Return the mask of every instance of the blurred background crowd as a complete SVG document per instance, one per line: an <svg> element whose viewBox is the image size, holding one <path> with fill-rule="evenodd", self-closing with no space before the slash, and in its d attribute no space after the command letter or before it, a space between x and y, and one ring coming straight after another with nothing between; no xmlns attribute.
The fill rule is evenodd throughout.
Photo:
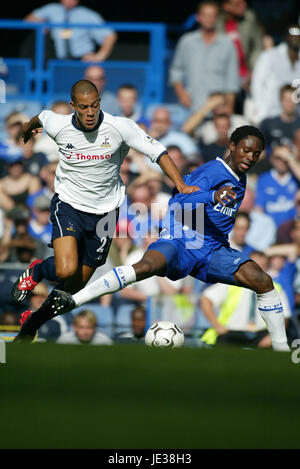
<svg viewBox="0 0 300 469"><path fill-rule="evenodd" d="M287 330L290 339L300 337L300 104L300 29L297 2L267 2L270 8L262 7L266 2L238 0L202 1L179 26L169 25L165 100L145 105L134 80L127 79L113 93L106 72L106 64L113 60L122 44L122 38L110 27L91 30L89 35L71 33L72 29L55 29L47 35L47 50L50 58L87 62L82 77L93 81L101 94L103 111L130 118L167 147L169 153L183 176L206 162L226 154L231 132L240 125L250 124L259 127L265 135L267 146L258 164L249 171L247 192L230 237L231 246L247 253L273 277L285 307ZM270 347L270 341L250 291L224 285L207 285L190 277L176 282L163 278L154 277L132 285L116 294L103 297L73 312L48 322L40 330L39 339L71 343L113 343L117 341L142 341L147 327L155 319L171 320L181 326L192 344L199 345L225 343ZM11 303L10 288L30 261L51 255L50 201L54 193L55 172L59 157L55 143L45 134L32 138L25 146L22 140L22 124L45 107L62 114L71 114L68 89L64 97L42 106L31 102L29 107L7 102L0 105L0 334L10 336L18 326L19 315L26 309L37 310L54 286L43 282L36 287L26 304L21 306ZM130 149L121 169L121 176L127 187L127 196L120 210L120 218L106 265L98 269L94 276L102 274L116 265L135 263L159 233L149 233L149 226L157 226L164 215L173 189L172 182L144 156ZM106 25L101 12L89 9L77 0L63 0L37 7L24 17L24 22L81 22ZM133 221L128 214L127 206L136 202L144 204L134 224L139 223L138 235L132 231ZM5 83L9 67L2 51L0 74ZM20 57L32 50L30 34L24 42Z"/></svg>

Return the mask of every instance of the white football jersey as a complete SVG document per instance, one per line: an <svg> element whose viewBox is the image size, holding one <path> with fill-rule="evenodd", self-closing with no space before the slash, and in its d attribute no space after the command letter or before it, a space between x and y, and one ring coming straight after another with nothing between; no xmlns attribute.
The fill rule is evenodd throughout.
<svg viewBox="0 0 300 469"><path fill-rule="evenodd" d="M149 157L152 162L156 162L159 156L166 151L165 147L147 134L132 120L122 117L116 117L100 110L100 123L95 130L84 131L77 127L74 115L65 115L57 114L52 111L46 110L40 113L38 117L45 131L57 144L59 148L59 163L56 171L55 190L61 200L69 204L76 209L89 213L102 214L111 211L120 206L125 196L125 187L120 176L120 167L130 147Z"/></svg>

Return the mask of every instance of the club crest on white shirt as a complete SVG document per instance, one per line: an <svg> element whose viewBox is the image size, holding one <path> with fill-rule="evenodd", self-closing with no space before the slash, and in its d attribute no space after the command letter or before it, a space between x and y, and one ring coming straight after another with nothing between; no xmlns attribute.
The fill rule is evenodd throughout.
<svg viewBox="0 0 300 469"><path fill-rule="evenodd" d="M147 135L146 134L145 139L147 143L153 143L154 141L154 140L151 136Z"/></svg>
<svg viewBox="0 0 300 469"><path fill-rule="evenodd" d="M109 141L109 137L105 136L104 139L105 140L101 143L100 147L102 148L106 148L111 147L111 145Z"/></svg>

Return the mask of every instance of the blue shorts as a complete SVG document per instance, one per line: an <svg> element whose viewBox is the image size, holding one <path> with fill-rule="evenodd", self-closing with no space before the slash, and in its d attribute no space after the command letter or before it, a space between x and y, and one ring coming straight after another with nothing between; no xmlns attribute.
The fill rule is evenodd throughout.
<svg viewBox="0 0 300 469"><path fill-rule="evenodd" d="M110 213L114 222L114 228L102 234L104 236L98 236L99 230L97 231L98 223L109 214L96 215L84 212L76 209L67 203L60 200L57 194L52 197L50 212L50 219L52 223L52 235L51 242L58 238L66 236L71 236L75 238L77 242L78 252L78 259L79 263L93 268L97 268L105 263L109 251L118 217L118 209Z"/></svg>
<svg viewBox="0 0 300 469"><path fill-rule="evenodd" d="M194 249L186 249L182 243L175 239L170 240L160 239L148 246L148 250L155 250L163 254L167 262L167 269L166 276L172 280L177 280L185 277L188 275L208 283L223 283L232 285L236 285L234 274L242 264L251 260L248 256L240 252L225 245L215 248L209 246L204 244L202 248L198 250Z"/></svg>

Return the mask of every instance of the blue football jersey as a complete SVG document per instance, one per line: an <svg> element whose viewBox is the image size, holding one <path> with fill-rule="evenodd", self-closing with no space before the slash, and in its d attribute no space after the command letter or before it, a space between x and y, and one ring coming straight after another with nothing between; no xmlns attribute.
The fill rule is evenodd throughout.
<svg viewBox="0 0 300 469"><path fill-rule="evenodd" d="M228 236L232 229L235 221L235 217L244 197L246 186L246 175L239 177L221 158L217 158L201 166L184 178L185 184L198 186L201 190L188 194L181 194L175 189L170 200L168 210L166 215L162 221L162 229L160 235L160 239L171 239L175 238L185 244L189 243L189 248L196 249L201 249L204 244L214 249L221 245L229 246ZM223 186L231 186L236 195L236 199L233 199L224 206L220 203L214 203L214 193Z"/></svg>
<svg viewBox="0 0 300 469"><path fill-rule="evenodd" d="M296 193L300 186L296 178L291 174L286 176L284 181L280 181L275 170L271 170L259 176L257 183L256 196L256 205L262 208L264 212L272 218L278 227L283 223L294 218L296 215L296 209L294 199Z"/></svg>

